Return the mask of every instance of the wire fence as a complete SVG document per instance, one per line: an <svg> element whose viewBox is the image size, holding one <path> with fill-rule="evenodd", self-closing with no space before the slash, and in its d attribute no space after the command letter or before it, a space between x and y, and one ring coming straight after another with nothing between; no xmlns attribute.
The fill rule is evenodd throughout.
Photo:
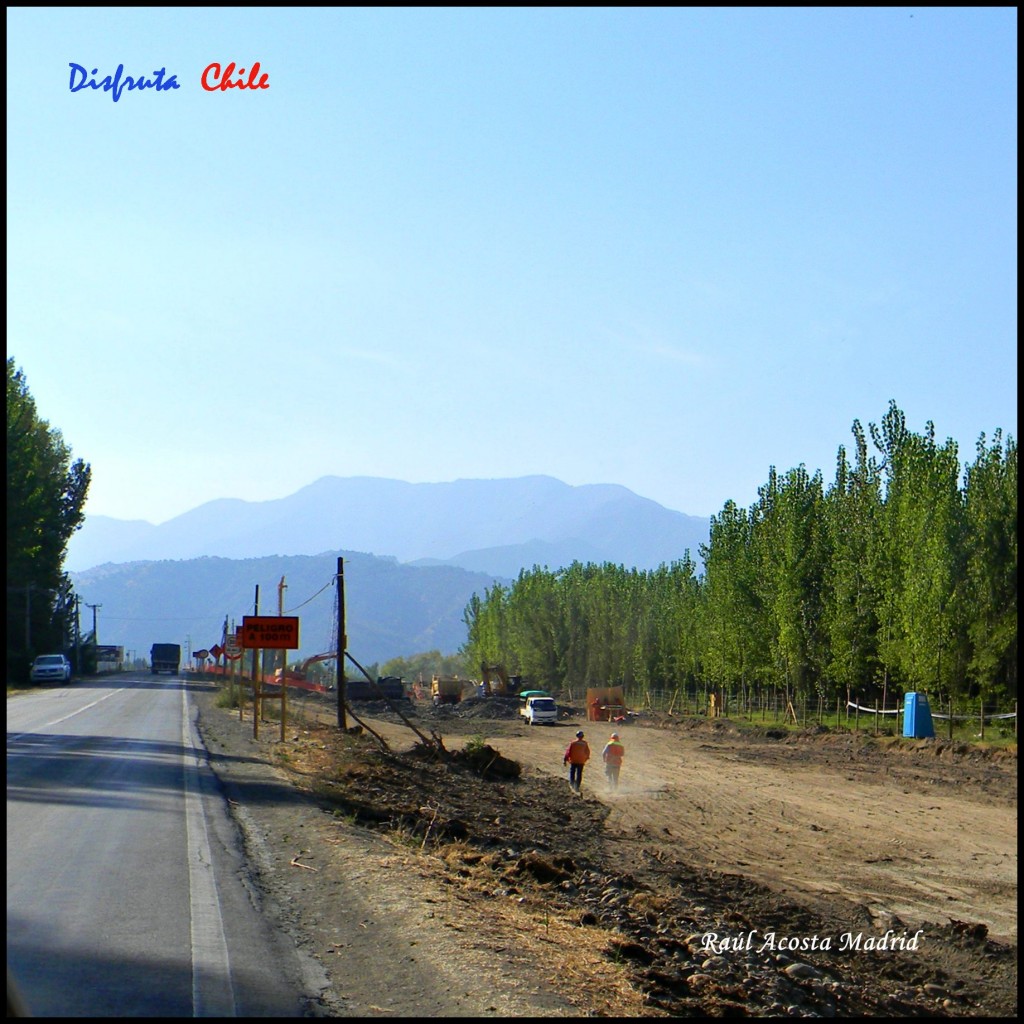
<svg viewBox="0 0 1024 1024"><path fill-rule="evenodd" d="M948 700L932 701L922 692L910 728L906 720L908 702L905 694L893 694L880 699L842 698L829 699L819 695L790 696L781 688L748 688L744 691L682 688L670 691L652 690L626 694L628 709L641 714L646 711L681 717L696 716L789 728L825 727L831 730L883 735L926 736L932 734L919 728L922 707L928 711L935 736L966 741L1016 739L1018 716L1017 700L1001 704ZM285 701L296 720L321 723L335 714L337 694L322 686L289 678ZM233 705L252 706L252 680L242 675L208 670L193 676L217 681L234 695ZM261 688L270 702L281 697L280 679L268 673L262 680Z"/></svg>
<svg viewBox="0 0 1024 1024"><path fill-rule="evenodd" d="M901 735L905 733L906 694L890 695L882 699L829 699L820 695L802 696L786 695L785 690L748 688L745 692L708 689L703 690L647 691L633 699L638 702L630 707L636 711L648 710L678 716L701 716L784 726L806 727L817 725L857 732ZM965 732L972 738L1017 735L1017 701L1000 705L980 701L929 701L926 694L920 694L934 724L934 733L952 738Z"/></svg>

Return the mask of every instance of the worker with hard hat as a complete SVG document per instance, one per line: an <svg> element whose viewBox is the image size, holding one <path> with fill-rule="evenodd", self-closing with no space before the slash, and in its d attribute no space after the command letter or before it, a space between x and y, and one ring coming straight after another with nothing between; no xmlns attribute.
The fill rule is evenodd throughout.
<svg viewBox="0 0 1024 1024"><path fill-rule="evenodd" d="M569 745L564 753L563 764L569 764L569 781L571 789L576 793L580 793L581 788L583 768L590 757L590 749L584 738L583 730L576 732L576 738Z"/></svg>
<svg viewBox="0 0 1024 1024"><path fill-rule="evenodd" d="M602 753L606 774L610 788L614 790L618 788L619 775L624 755L624 747L620 740L618 732L613 732Z"/></svg>

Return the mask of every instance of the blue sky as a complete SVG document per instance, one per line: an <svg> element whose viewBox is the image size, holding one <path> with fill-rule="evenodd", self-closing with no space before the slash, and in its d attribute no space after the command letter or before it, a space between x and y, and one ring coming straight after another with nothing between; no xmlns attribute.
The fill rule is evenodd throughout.
<svg viewBox="0 0 1024 1024"><path fill-rule="evenodd" d="M417 482L548 474L572 484L617 483L689 515L713 515L730 499L748 506L771 466L821 468L828 483L854 420L879 422L893 398L918 432L928 420L970 460L980 431L1017 434L1016 10L1007 8L783 9L13 9L8 9L8 354L24 372L40 411L94 471L86 513L161 522L216 497L280 498L324 475L389 477ZM175 75L176 91L70 91L70 62L105 75ZM230 62L268 74L269 89L205 92L199 81L208 64Z"/></svg>

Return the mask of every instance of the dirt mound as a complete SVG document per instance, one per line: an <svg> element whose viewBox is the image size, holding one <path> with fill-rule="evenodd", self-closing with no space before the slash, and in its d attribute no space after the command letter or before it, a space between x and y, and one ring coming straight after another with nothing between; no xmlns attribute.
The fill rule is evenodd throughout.
<svg viewBox="0 0 1024 1024"><path fill-rule="evenodd" d="M451 716L467 719L503 720L516 720L519 716L520 700L515 697L471 697L463 700L457 705L451 705L452 711Z"/></svg>
<svg viewBox="0 0 1024 1024"><path fill-rule="evenodd" d="M485 744L481 746L468 745L452 755L455 761L467 765L483 778L510 780L519 778L521 774L521 766L518 762L504 757L490 745Z"/></svg>

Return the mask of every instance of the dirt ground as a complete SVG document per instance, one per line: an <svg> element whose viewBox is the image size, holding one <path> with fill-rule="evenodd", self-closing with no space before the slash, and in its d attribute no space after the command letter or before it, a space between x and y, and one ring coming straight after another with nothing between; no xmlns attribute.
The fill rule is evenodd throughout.
<svg viewBox="0 0 1024 1024"><path fill-rule="evenodd" d="M324 964L330 983L309 1012L346 1015L539 1016L1016 1016L1017 749L984 751L939 741L890 741L813 731L789 737L770 729L739 729L724 721L640 718L619 730L627 750L619 790L611 793L600 769L600 751L610 731L569 710L557 727L519 724L514 699L473 700L455 708L419 706L409 716L424 738L442 740L444 753L424 744L384 705L352 706L382 741L294 721L281 744L277 724L265 724L258 743L252 740L251 713L244 724L200 694L203 732L249 843L257 884L297 941ZM584 728L594 752L579 798L569 793L561 754L577 728ZM294 800L250 800L244 772L271 771Z"/></svg>

